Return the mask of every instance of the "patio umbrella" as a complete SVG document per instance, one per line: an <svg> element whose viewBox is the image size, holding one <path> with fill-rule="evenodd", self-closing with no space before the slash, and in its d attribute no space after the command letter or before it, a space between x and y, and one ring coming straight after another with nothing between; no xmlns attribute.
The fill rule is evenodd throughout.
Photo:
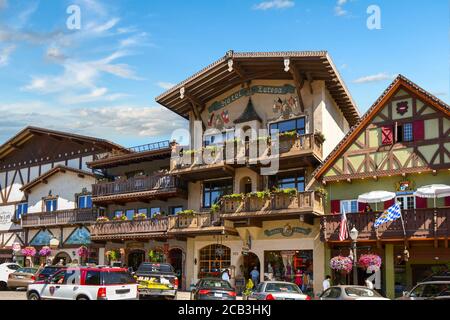
<svg viewBox="0 0 450 320"><path fill-rule="evenodd" d="M371 191L373 192L366 193L358 197L358 202L365 203L375 203L377 207L377 205L377 203L382 202L388 201L394 199L396 196L396 194L392 192L384 191ZM377 208L376 207L376 212L377 210Z"/></svg>
<svg viewBox="0 0 450 320"><path fill-rule="evenodd" d="M450 197L450 186L441 184L435 184L431 185L428 185L417 189L417 190L414 194L415 196L423 198L433 198L434 200L434 206L436 209L436 198L439 198Z"/></svg>

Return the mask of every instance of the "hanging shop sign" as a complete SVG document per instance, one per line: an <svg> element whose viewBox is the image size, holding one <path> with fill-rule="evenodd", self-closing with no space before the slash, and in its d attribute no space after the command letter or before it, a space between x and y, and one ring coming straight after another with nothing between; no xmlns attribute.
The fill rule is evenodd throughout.
<svg viewBox="0 0 450 320"><path fill-rule="evenodd" d="M234 93L222 100L214 102L208 109L209 113L213 113L215 111L219 110L244 97L254 94L263 94L282 95L291 94L295 93L295 87L287 84L283 86L267 86L261 85L253 86L249 88L244 88Z"/></svg>
<svg viewBox="0 0 450 320"><path fill-rule="evenodd" d="M285 237L290 237L297 233L301 234L308 235L312 232L312 229L308 228L295 227L291 227L288 223L284 228L278 228L267 230L264 231L264 234L269 237L279 234L280 234Z"/></svg>
<svg viewBox="0 0 450 320"><path fill-rule="evenodd" d="M404 180L396 183L395 186L397 192L401 192L414 191L415 189L415 183L412 181L408 180Z"/></svg>

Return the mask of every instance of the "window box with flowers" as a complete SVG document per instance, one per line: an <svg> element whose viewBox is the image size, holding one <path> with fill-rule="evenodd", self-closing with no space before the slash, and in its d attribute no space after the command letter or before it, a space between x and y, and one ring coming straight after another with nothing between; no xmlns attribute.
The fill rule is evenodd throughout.
<svg viewBox="0 0 450 320"><path fill-rule="evenodd" d="M120 216L115 216L113 219L113 221L128 221L128 219L126 215L122 215Z"/></svg>
<svg viewBox="0 0 450 320"><path fill-rule="evenodd" d="M223 204L224 208L224 213L234 213L239 210L242 209L244 201L244 194L232 194L230 195L226 195L222 197Z"/></svg>
<svg viewBox="0 0 450 320"><path fill-rule="evenodd" d="M298 193L297 189L293 188L288 188L286 189L275 189L272 193L274 197L274 207L273 209L279 210L281 209L285 209L298 208Z"/></svg>
<svg viewBox="0 0 450 320"><path fill-rule="evenodd" d="M248 207L249 211L260 211L270 206L270 197L271 199L270 191L266 190L267 191L260 191L254 192L247 194L248 203Z"/></svg>
<svg viewBox="0 0 450 320"><path fill-rule="evenodd" d="M144 213L137 213L139 214L135 214L133 218L133 220L138 220L138 221L142 220L146 220L148 218L146 214Z"/></svg>
<svg viewBox="0 0 450 320"><path fill-rule="evenodd" d="M104 216L101 216L97 218L96 222L99 223L109 222L110 221L108 217Z"/></svg>

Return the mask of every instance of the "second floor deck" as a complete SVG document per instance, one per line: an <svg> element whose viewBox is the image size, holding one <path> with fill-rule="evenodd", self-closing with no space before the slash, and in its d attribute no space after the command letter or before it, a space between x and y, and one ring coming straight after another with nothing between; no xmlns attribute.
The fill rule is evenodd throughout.
<svg viewBox="0 0 450 320"><path fill-rule="evenodd" d="M56 226L63 226L87 224L94 224L97 218L97 211L91 208L86 209L75 209L61 210L52 212L32 213L26 214L21 217L21 226L27 228L38 228Z"/></svg>

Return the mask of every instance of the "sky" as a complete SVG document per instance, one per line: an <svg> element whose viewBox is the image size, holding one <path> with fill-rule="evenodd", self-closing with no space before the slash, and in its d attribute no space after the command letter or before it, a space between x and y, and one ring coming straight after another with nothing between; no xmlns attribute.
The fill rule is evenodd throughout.
<svg viewBox="0 0 450 320"><path fill-rule="evenodd" d="M445 0L217 0L167 0L0 0L0 144L28 125L72 132L104 138L129 147L162 140L169 139L173 130L187 125L185 120L157 104L155 97L224 55L228 50L250 51L327 50L331 56L361 113L365 112L386 88L397 74L402 74L446 102L450 102L449 81L449 2ZM374 4L380 9L380 29L369 29L366 24L372 13L367 13L368 7Z"/></svg>

